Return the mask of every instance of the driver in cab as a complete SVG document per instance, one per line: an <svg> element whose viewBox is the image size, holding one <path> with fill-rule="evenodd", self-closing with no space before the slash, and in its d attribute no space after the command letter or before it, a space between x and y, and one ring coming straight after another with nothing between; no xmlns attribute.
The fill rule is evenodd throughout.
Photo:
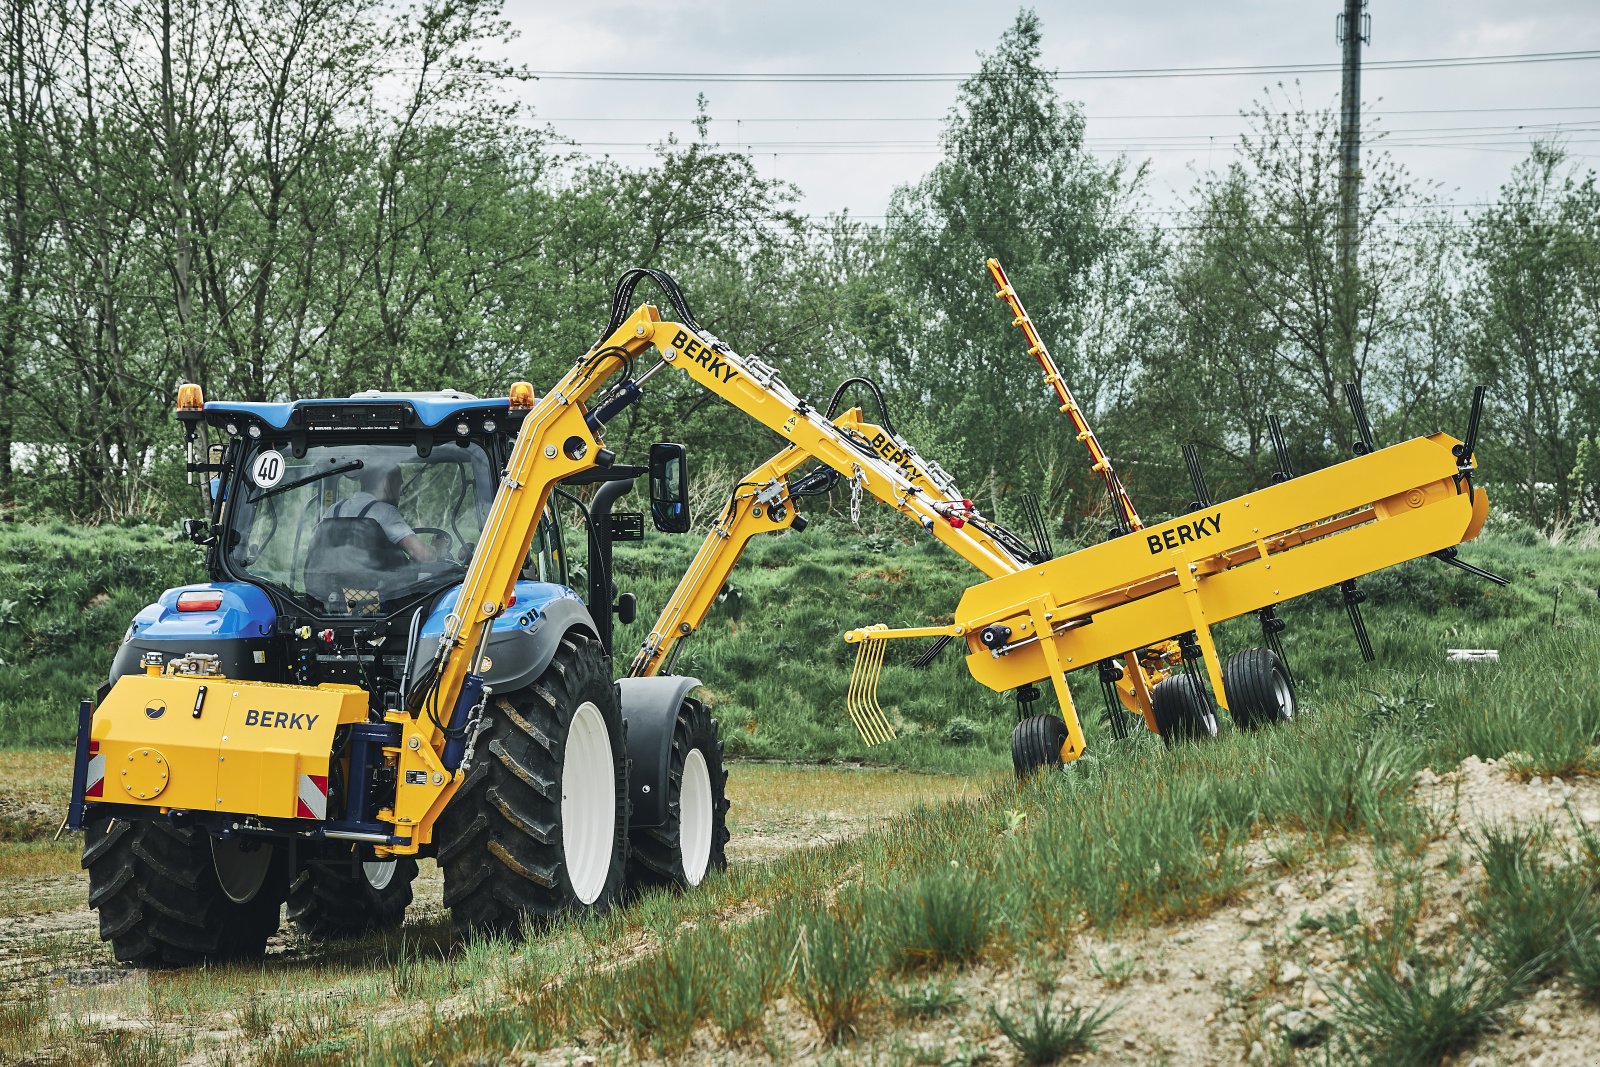
<svg viewBox="0 0 1600 1067"><path fill-rule="evenodd" d="M370 518L377 522L390 542L404 551L415 562L431 562L437 558L436 552L419 537L397 507L401 486L401 474L399 466L368 462L356 475L361 487L359 491L333 505L324 518Z"/></svg>

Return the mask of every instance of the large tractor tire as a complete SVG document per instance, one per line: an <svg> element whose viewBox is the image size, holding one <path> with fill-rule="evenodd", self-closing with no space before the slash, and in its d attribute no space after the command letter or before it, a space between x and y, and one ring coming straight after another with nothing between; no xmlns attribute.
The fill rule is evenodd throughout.
<svg viewBox="0 0 1600 1067"><path fill-rule="evenodd" d="M117 961L149 967L178 966L261 956L278 925L287 884L282 851L270 842L216 841L199 828L176 828L163 822L100 820L86 827L81 865L89 871L89 905L99 912L100 938L111 943Z"/></svg>
<svg viewBox="0 0 1600 1067"><path fill-rule="evenodd" d="M545 672L528 688L495 697L475 746L474 765L438 820L434 836L445 881L444 896L457 937L518 934L526 924L538 925L566 913L606 911L623 888L628 845L628 766L617 692L600 642L569 632Z"/></svg>
<svg viewBox="0 0 1600 1067"><path fill-rule="evenodd" d="M1230 714L1236 726L1242 729L1249 729L1291 721L1298 710L1296 695L1285 666L1274 651L1262 648L1251 648L1240 651L1228 659L1223 668L1224 686Z"/></svg>
<svg viewBox="0 0 1600 1067"><path fill-rule="evenodd" d="M1202 682L1196 676L1185 671L1181 671L1158 683L1152 690L1152 702L1154 714L1160 733L1167 745L1182 741L1206 739L1218 735L1218 725L1216 713Z"/></svg>
<svg viewBox="0 0 1600 1067"><path fill-rule="evenodd" d="M1024 779L1041 770L1063 767L1062 747L1068 739L1068 732L1064 720L1058 715L1040 715L1026 718L1019 722L1013 730L1011 744L1014 768L1017 778Z"/></svg>
<svg viewBox="0 0 1600 1067"><path fill-rule="evenodd" d="M718 723L700 701L686 699L679 709L673 731L667 768L666 795L666 817L662 825L632 830L627 882L632 890L658 886L692 887L699 885L710 872L726 869L727 820L726 775L722 759L723 745L718 735Z"/></svg>
<svg viewBox="0 0 1600 1067"><path fill-rule="evenodd" d="M418 873L416 860L406 857L362 861L354 852L343 858L310 860L294 877L288 899L287 916L301 933L318 940L345 937L400 927L412 898L412 884Z"/></svg>

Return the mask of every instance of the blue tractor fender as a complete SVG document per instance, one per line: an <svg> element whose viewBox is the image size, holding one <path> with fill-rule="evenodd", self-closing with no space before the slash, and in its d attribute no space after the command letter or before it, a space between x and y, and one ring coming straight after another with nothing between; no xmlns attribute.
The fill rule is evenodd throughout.
<svg viewBox="0 0 1600 1067"><path fill-rule="evenodd" d="M269 597L258 586L234 582L208 582L170 588L134 617L115 656L109 674L110 680L142 671L145 654L159 654L163 662L190 653L217 654L224 675L251 680L268 677L273 666L269 662L270 640L278 617ZM217 606L198 610L180 607L180 599L186 594L198 595L215 593Z"/></svg>
<svg viewBox="0 0 1600 1067"><path fill-rule="evenodd" d="M493 665L483 678L495 693L507 693L530 686L549 666L564 636L575 629L594 639L599 631L586 606L572 589L554 583L519 581L514 586L515 603L495 619L484 652ZM442 594L423 624L419 634L416 662L423 665L434 661L447 617L454 612L460 593L460 585Z"/></svg>
<svg viewBox="0 0 1600 1067"><path fill-rule="evenodd" d="M623 718L626 724L626 747L632 767L629 784L632 807L631 826L645 828L659 826L666 820L667 788L672 739L679 710L691 692L703 684L695 677L667 675L641 678L625 678L617 681Z"/></svg>

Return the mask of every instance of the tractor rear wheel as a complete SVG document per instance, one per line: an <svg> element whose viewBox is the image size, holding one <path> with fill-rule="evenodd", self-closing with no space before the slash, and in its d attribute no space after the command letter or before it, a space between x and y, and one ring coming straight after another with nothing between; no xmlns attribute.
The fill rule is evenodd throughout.
<svg viewBox="0 0 1600 1067"><path fill-rule="evenodd" d="M1014 728L1011 740L1011 747L1015 772L1019 779L1024 779L1039 770L1058 768L1063 765L1061 750L1069 735L1063 718L1056 715L1041 715L1025 718Z"/></svg>
<svg viewBox="0 0 1600 1067"><path fill-rule="evenodd" d="M1157 725L1164 740L1169 746L1178 741L1206 739L1218 735L1218 723L1216 714L1203 684L1198 677L1185 671L1180 671L1157 684L1152 691L1152 703Z"/></svg>
<svg viewBox="0 0 1600 1067"><path fill-rule="evenodd" d="M656 886L694 887L700 884L710 871L726 869L725 847L729 839L726 821L729 804L726 798L727 773L722 762L723 745L718 736L718 723L700 701L686 699L679 709L673 731L667 770L666 818L660 826L633 829L627 879L630 888L641 889Z"/></svg>
<svg viewBox="0 0 1600 1067"><path fill-rule="evenodd" d="M117 961L150 967L176 966L262 956L269 937L276 932L287 887L282 852L271 843L212 839L204 830L155 822L108 819L92 823L85 831L81 865L89 871L89 905L99 913L100 937L111 943Z"/></svg>
<svg viewBox="0 0 1600 1067"><path fill-rule="evenodd" d="M567 634L545 672L529 687L494 698L475 744L475 763L437 822L434 838L445 881L444 896L457 937L518 934L525 924L538 924L570 912L603 912L612 905L622 887L628 844L627 759L617 692L600 642L576 633Z"/></svg>
<svg viewBox="0 0 1600 1067"><path fill-rule="evenodd" d="M406 856L364 861L353 851L345 857L312 859L298 872L290 888L286 915L302 934L318 939L352 936L400 927L413 896L411 886L418 873L417 861Z"/></svg>
<svg viewBox="0 0 1600 1067"><path fill-rule="evenodd" d="M1223 669L1224 685L1230 714L1236 726L1247 729L1290 721L1296 715L1297 699L1288 674L1276 652L1262 648L1251 648L1240 651L1228 659Z"/></svg>

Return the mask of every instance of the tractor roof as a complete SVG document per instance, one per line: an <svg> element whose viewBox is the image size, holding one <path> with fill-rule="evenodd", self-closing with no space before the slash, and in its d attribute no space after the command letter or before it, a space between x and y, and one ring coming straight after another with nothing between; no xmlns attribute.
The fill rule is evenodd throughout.
<svg viewBox="0 0 1600 1067"><path fill-rule="evenodd" d="M231 413L257 419L276 429L287 429L293 422L300 424L305 420L293 418L296 412L307 412L312 409L335 407L346 409L366 407L391 411L397 406L408 407L414 414L416 427L433 427L456 415L470 411L507 410L509 402L507 397L479 398L469 393L450 390L427 392L397 392L366 390L345 398L304 399L290 402L257 402L207 401L204 410L209 422Z"/></svg>

